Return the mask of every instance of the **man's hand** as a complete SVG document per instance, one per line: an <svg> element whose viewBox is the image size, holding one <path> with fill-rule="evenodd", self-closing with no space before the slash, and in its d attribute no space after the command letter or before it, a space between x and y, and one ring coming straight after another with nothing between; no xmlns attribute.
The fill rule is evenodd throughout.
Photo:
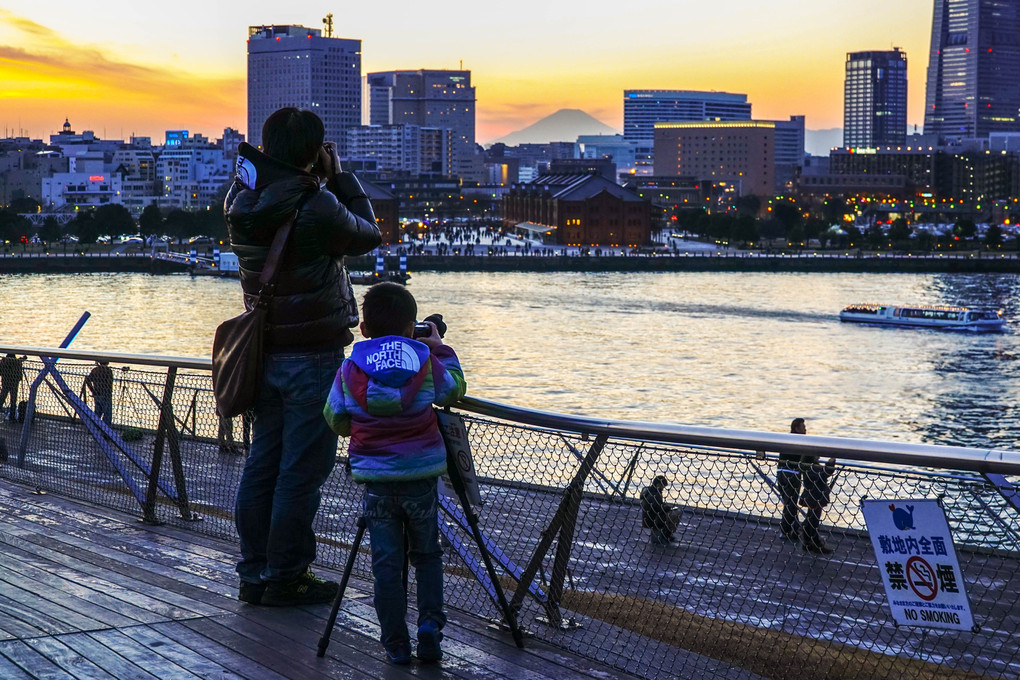
<svg viewBox="0 0 1020 680"><path fill-rule="evenodd" d="M340 171L341 165L338 153L335 146L332 142L326 142L320 149L315 164L315 174L323 180L328 180Z"/></svg>

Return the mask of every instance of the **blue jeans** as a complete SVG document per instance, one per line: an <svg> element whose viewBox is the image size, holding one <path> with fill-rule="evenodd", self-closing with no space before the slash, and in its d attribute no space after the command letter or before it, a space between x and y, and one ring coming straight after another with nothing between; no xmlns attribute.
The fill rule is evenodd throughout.
<svg viewBox="0 0 1020 680"><path fill-rule="evenodd" d="M343 358L342 348L319 353L267 354L264 358L262 379L254 412L251 448L239 484L235 506L235 521L240 540L241 559L236 568L242 581L257 583L261 581L289 581L302 574L315 559L316 541L312 526L321 498L320 489L332 470L336 460L337 436L329 427L322 413L327 396Z"/></svg>
<svg viewBox="0 0 1020 680"><path fill-rule="evenodd" d="M367 483L364 497L364 513L371 540L374 587L374 602L381 629L381 642L387 647L410 640L406 624L407 596L403 582L404 538L407 537L409 562L414 566L417 585L418 626L428 619L434 621L441 630L447 621L443 609L443 575L442 552L438 537L438 499L436 479L407 482Z"/></svg>

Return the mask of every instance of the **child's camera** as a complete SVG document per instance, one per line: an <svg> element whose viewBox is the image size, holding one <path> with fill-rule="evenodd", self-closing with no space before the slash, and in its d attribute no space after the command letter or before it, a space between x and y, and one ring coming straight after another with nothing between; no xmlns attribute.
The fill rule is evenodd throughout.
<svg viewBox="0 0 1020 680"><path fill-rule="evenodd" d="M428 337L432 335L432 326L427 322L419 322L414 325L412 338L417 338Z"/></svg>

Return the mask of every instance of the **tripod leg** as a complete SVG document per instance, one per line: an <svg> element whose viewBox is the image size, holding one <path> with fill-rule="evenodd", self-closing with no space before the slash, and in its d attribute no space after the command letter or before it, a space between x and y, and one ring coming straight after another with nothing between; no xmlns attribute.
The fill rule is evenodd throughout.
<svg viewBox="0 0 1020 680"><path fill-rule="evenodd" d="M504 591L492 564L491 557L478 528L478 517L468 499L464 484L457 467L453 464L448 466L448 473L468 522L471 532L497 596L498 603L517 647L524 649L523 635L518 625L515 614L507 602Z"/></svg>
<svg viewBox="0 0 1020 680"><path fill-rule="evenodd" d="M317 657L323 657L329 644L331 635L352 570L366 530L367 524L363 516L358 519L356 533L337 593L332 605L331 611L325 628L318 644Z"/></svg>

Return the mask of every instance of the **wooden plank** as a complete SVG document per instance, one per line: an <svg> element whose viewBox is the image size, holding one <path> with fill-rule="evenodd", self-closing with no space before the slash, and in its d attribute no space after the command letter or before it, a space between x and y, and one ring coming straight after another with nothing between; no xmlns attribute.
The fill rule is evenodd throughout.
<svg viewBox="0 0 1020 680"><path fill-rule="evenodd" d="M18 537L37 546L33 550L63 563L79 561L83 563L79 568L95 573L112 574L111 578L119 578L147 583L149 595L199 615L214 615L226 613L236 608L237 603L224 599L224 594L211 591L208 580L182 573L148 560L141 560L84 540L63 536L58 532L47 529L28 535L22 535Z"/></svg>
<svg viewBox="0 0 1020 680"><path fill-rule="evenodd" d="M444 669L466 678L489 678L494 677L525 678L531 680L541 680L546 677L514 663L509 663L499 657L489 655L453 637L445 637L442 646L444 654L442 664ZM367 603L357 601L345 602L341 613L345 615L341 622L347 628L361 632L374 640L379 640L380 632L374 607ZM375 641L375 646L382 656L382 646ZM413 639L415 631L412 627L409 631Z"/></svg>
<svg viewBox="0 0 1020 680"><path fill-rule="evenodd" d="M58 666L22 641L8 641L0 644L0 653L23 670L28 676L41 680L68 680L68 674Z"/></svg>
<svg viewBox="0 0 1020 680"><path fill-rule="evenodd" d="M152 672L161 680L194 680L200 677L216 677L225 680L235 680L239 677L225 671L217 665L203 658L199 658L197 664L186 667L182 666L183 658L178 658L171 650L172 645L166 640L160 637L157 642L147 643L128 636L124 631L108 630L88 633L83 637L88 639L88 644L108 649L135 666ZM129 674L122 677L134 677ZM83 639L81 644L86 644Z"/></svg>
<svg viewBox="0 0 1020 680"><path fill-rule="evenodd" d="M172 568L179 572L202 576L215 580L217 571L224 561L236 562L235 555L226 551L221 551L217 559L191 553L183 548L184 544L160 536L156 527L125 530L121 527L107 527L109 531L97 531L93 528L73 522L58 522L56 526L49 523L48 529L57 529L62 535L72 539L85 539L114 551L102 553L108 556L115 557L127 555L158 563L163 566ZM60 518L61 514L48 511L48 516ZM13 508L10 513L16 517L23 515ZM27 513L28 518L34 517L31 513Z"/></svg>
<svg viewBox="0 0 1020 680"><path fill-rule="evenodd" d="M31 680L32 677L20 667L2 655L2 645L0 645L0 678L7 680Z"/></svg>
<svg viewBox="0 0 1020 680"><path fill-rule="evenodd" d="M77 626L67 623L61 616L69 611L61 607L53 607L50 603L35 596L29 595L9 589L5 582L0 581L0 610L4 611L11 619L23 622L37 629L43 634L51 635L75 632L80 630ZM98 628L103 627L95 624L93 627ZM12 597L1 594L6 592ZM17 596L17 600L11 598Z"/></svg>
<svg viewBox="0 0 1020 680"><path fill-rule="evenodd" d="M137 578L137 569L133 579L117 572L99 567L75 555L75 549L64 545L60 551L17 537L11 537L10 545L15 546L18 550L54 565L54 572L67 578L74 572L84 575L90 582L103 588L103 592L107 592L118 599L139 607L145 608L153 614L166 618L183 618L198 615L223 613L220 609L210 607L192 598L188 598L157 584L152 577ZM177 586L177 582L167 579L167 586ZM132 587L143 589L143 593L136 592Z"/></svg>
<svg viewBox="0 0 1020 680"><path fill-rule="evenodd" d="M108 633L117 634L117 631L110 630L66 635L59 638L62 643L79 655L95 663L118 679L145 680L170 680L170 675L164 672L162 668L140 664L128 658L119 652L101 643L91 636ZM195 680L195 676L188 672L187 676L177 678L173 680ZM161 675L153 675L146 671L157 671Z"/></svg>
<svg viewBox="0 0 1020 680"><path fill-rule="evenodd" d="M449 637L472 647L478 651L482 658L495 657L517 665L530 672L555 680L582 680L593 677L590 673L584 673L577 667L581 665L576 659L569 659L568 665L562 665L541 657L538 652L547 646L542 641L531 638L525 639L525 650L518 649L509 631L499 631L488 628L491 622L464 614L450 609L447 613L448 621L444 631ZM599 676L608 671L608 667L600 666Z"/></svg>
<svg viewBox="0 0 1020 680"><path fill-rule="evenodd" d="M148 627L137 627L123 631L128 635L141 642L151 641L150 648L155 644L166 645L173 642L173 656L167 657L188 668L195 669L200 665L199 659L204 658L241 677L262 680L288 680L289 676L277 672L261 664L248 656L243 648L234 645L232 640L213 641L189 629L179 622L159 623ZM162 655L167 655L166 649L162 646L159 651Z"/></svg>
<svg viewBox="0 0 1020 680"><path fill-rule="evenodd" d="M285 635L306 662L316 658L318 643L324 628L328 609L324 607L294 607L290 608L252 608L241 614L251 622L238 629L248 635L256 633L258 626L264 629L259 635ZM354 670L369 677L378 677L384 670L393 668L386 659L377 637L369 640L346 624L346 617L341 610L327 649L325 659L342 663ZM445 667L432 667L416 664L400 669L421 678L425 673L430 677L464 677ZM316 659L314 663L320 663L322 659Z"/></svg>
<svg viewBox="0 0 1020 680"><path fill-rule="evenodd" d="M169 618L173 615L177 617L194 615L190 612L168 607L165 604L131 591L106 579L101 579L42 560L9 544L8 549L0 554L0 569L19 574L51 588L55 597L60 593L85 601L121 615L134 622L148 623ZM131 625L126 623L116 625Z"/></svg>
<svg viewBox="0 0 1020 680"><path fill-rule="evenodd" d="M222 594L210 593L210 581L163 565L151 559L144 559L106 546L99 542L82 539L49 527L39 527L33 531L18 529L13 531L19 538L73 556L105 569L146 582L164 586L167 593L178 591L187 593L192 601L181 605L198 613L209 614L221 614L230 610L222 608L237 605L224 600ZM213 603L219 606L210 609ZM167 596L161 592L161 598Z"/></svg>
<svg viewBox="0 0 1020 680"><path fill-rule="evenodd" d="M20 603L3 596L4 586L0 583L0 624L4 631L4 639L17 639L27 637L34 637L48 634L50 620L46 619L43 627L34 625L32 611L27 609Z"/></svg>
<svg viewBox="0 0 1020 680"><path fill-rule="evenodd" d="M329 656L318 658L313 647L308 646L295 639L293 628L283 623L271 628L250 621L232 617L228 619L206 619L189 621L184 624L193 631L210 639L229 639L231 647L246 648L251 658L292 678L332 678L345 679L380 676L389 665L385 662L365 663L367 656L358 654L350 649L351 654L340 658ZM407 677L406 673L399 673L399 677Z"/></svg>
<svg viewBox="0 0 1020 680"><path fill-rule="evenodd" d="M94 660L85 657L73 649L63 644L62 639L49 637L47 638L36 638L24 641L28 645L60 667L77 680L117 680L116 676L112 675L96 664Z"/></svg>
<svg viewBox="0 0 1020 680"><path fill-rule="evenodd" d="M161 548L146 542L141 538L116 531L119 527L113 524L112 520L100 522L100 526L96 527L73 523L68 526L63 522L57 522L57 527L53 526L53 518L66 519L60 515L50 512L43 523L48 529L58 528L63 536L83 540L110 548L114 554L104 553L111 557L115 554L126 555L171 567L178 571L198 575L203 575L202 564L198 563L179 547ZM14 509L10 509L11 516L32 519L42 517ZM24 531L16 534L24 536Z"/></svg>
<svg viewBox="0 0 1020 680"><path fill-rule="evenodd" d="M130 625L136 621L67 592L55 591L17 572L6 570L0 570L0 580L20 590L19 598L37 610L57 616L62 620L80 630ZM59 610L61 614L53 614Z"/></svg>
<svg viewBox="0 0 1020 680"><path fill-rule="evenodd" d="M443 641L444 657L442 665L443 670L459 677L478 677L478 668L485 668L515 680L527 678L535 679L560 678L544 674L526 665L486 655L476 648L469 649L457 638L448 637ZM369 656L374 664L385 663L383 648L378 641L379 631L378 626L372 626L373 621L364 620L350 611L346 598L332 632L330 645L327 649L327 657L335 656L347 663L352 663L351 646L360 654ZM271 626L273 620L279 618L287 624L288 633L298 644L306 646L311 654L316 652L318 640L325 626L328 611L309 608L290 608L267 611L263 608L246 614L246 618L254 619L263 618L266 626ZM474 664L469 662L470 657L481 657L481 663ZM371 630L372 634L368 640L365 636L365 630ZM512 648L526 658L529 653ZM372 608L367 606L363 612Z"/></svg>
<svg viewBox="0 0 1020 680"><path fill-rule="evenodd" d="M221 646L204 653L199 649L145 626L137 626L119 631L104 631L100 633L92 633L92 636L108 644L116 644L118 649L129 643L137 645L136 649L132 651L133 655L152 655L159 660L153 668L160 668L162 673L167 673L179 668L203 678L215 678L223 680L242 680L246 677L262 678L260 675L239 675L231 669L230 662L235 655L233 651ZM126 639L123 643L113 640L115 632ZM159 680L164 680L169 677L176 679L175 675L161 675ZM156 624L162 626L168 624ZM273 680L267 676L267 680Z"/></svg>

